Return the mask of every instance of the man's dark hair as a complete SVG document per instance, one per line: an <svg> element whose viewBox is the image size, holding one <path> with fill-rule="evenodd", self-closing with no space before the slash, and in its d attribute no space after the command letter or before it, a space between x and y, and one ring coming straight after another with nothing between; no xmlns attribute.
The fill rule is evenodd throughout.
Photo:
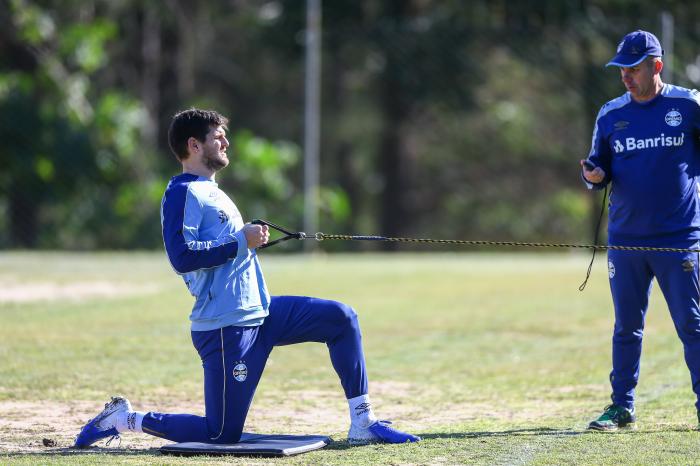
<svg viewBox="0 0 700 466"><path fill-rule="evenodd" d="M168 140L170 148L177 159L181 161L188 157L188 141L191 136L204 144L206 136L212 127L223 126L225 127L228 123L228 119L222 115L215 111L192 108L175 113L172 118L168 132Z"/></svg>

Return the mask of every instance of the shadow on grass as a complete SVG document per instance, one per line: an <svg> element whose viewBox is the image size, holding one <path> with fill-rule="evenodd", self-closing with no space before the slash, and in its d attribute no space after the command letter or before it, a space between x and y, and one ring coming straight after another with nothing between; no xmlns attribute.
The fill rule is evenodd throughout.
<svg viewBox="0 0 700 466"><path fill-rule="evenodd" d="M424 440L459 439L473 439L495 437L540 436L569 436L588 435L605 437L619 435L640 435L659 434L673 432L679 432L698 433L694 427L664 426L664 427L644 429L624 429L614 432L605 432L586 430L546 428L548 427L515 429L500 431L486 431L431 433L417 433ZM4 453L0 452L0 457L32 457L55 456L95 456L99 455L122 456L151 455L156 456L162 455L159 448L134 449L126 448L110 448L92 447L85 449L77 449L69 447L63 448L47 448L41 451L31 451ZM350 444L345 440L334 440L322 450L335 450L340 451L382 444L354 445Z"/></svg>
<svg viewBox="0 0 700 466"><path fill-rule="evenodd" d="M154 455L161 455L159 448L136 449L118 448L109 448L93 447L85 449L80 449L69 447L63 448L49 448L39 451L33 451L2 453L0 456L11 458L12 457L32 457L55 456L95 456L99 455L119 456Z"/></svg>
<svg viewBox="0 0 700 466"><path fill-rule="evenodd" d="M613 432L604 432L585 429L576 429L572 428L560 429L543 427L516 429L501 431L449 432L451 433L436 433L418 434L424 439L463 439L493 437L524 436L567 436L590 435L599 435L603 436L614 435L643 435L673 432L697 432L694 428L690 428L677 426L663 426L665 427L641 429L623 429Z"/></svg>
<svg viewBox="0 0 700 466"><path fill-rule="evenodd" d="M568 436L579 435L585 432L572 429L558 429L543 427L538 428L532 428L514 429L502 431L486 431L464 432L436 433L420 434L423 439L462 439L492 437L523 436Z"/></svg>
<svg viewBox="0 0 700 466"><path fill-rule="evenodd" d="M536 428L527 428L498 431L451 432L441 433L416 433L424 440L459 439L472 439L496 437L539 436L561 436L598 435L602 436L617 435L639 435L675 432L694 432L694 429L678 427L667 427L652 429L628 430L622 430L615 432L601 432L584 429L578 429L570 428L562 429L543 427ZM354 448L363 447L349 444L345 441L336 441L325 448L331 450L344 450Z"/></svg>
<svg viewBox="0 0 700 466"><path fill-rule="evenodd" d="M697 436L698 430L694 427L668 426L662 426L664 427L629 429L623 429L613 432L606 432L587 430L581 432L594 435L633 435L656 434L675 432L684 432L693 433Z"/></svg>
<svg viewBox="0 0 700 466"><path fill-rule="evenodd" d="M424 440L457 439L464 439L494 437L525 436L570 436L579 435L587 432L570 429L557 429L542 427L544 428L517 429L502 431L453 432L447 433L416 433ZM333 442L324 449L329 450L344 450L364 447L368 445L351 445L346 440ZM368 444L372 446L378 444Z"/></svg>

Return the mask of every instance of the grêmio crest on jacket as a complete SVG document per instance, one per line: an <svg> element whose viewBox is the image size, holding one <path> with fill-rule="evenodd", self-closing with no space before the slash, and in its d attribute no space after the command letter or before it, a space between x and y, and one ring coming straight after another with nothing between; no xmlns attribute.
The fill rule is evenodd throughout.
<svg viewBox="0 0 700 466"><path fill-rule="evenodd" d="M680 109L676 107L671 107L662 112L663 118L663 122L659 122L656 127L642 134L636 133L628 134L625 131L613 133L611 140L611 146L615 154L621 154L649 150L662 150L666 148L674 148L682 146L689 142L684 130L687 126ZM630 124L626 124L625 129L629 128ZM615 128L620 122L615 122Z"/></svg>

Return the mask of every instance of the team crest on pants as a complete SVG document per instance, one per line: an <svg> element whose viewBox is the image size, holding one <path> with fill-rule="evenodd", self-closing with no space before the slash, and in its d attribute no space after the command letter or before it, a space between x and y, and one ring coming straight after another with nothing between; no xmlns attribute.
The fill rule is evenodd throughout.
<svg viewBox="0 0 700 466"><path fill-rule="evenodd" d="M694 261L690 260L685 260L682 264L683 270L686 272L692 272L694 271L695 265Z"/></svg>
<svg viewBox="0 0 700 466"><path fill-rule="evenodd" d="M245 363L241 361L233 367L233 376L236 381L241 382L245 381L247 377L247 367Z"/></svg>
<svg viewBox="0 0 700 466"><path fill-rule="evenodd" d="M612 261L610 259L608 262L608 268L609 278L612 279L615 275L615 267Z"/></svg>

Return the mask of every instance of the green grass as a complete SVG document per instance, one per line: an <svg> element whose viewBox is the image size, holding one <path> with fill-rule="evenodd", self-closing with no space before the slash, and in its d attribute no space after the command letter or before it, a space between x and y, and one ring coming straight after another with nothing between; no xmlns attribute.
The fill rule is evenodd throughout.
<svg viewBox="0 0 700 466"><path fill-rule="evenodd" d="M282 256L261 253L268 286L273 294L301 294L336 299L353 305L360 317L376 414L425 437L419 444L349 447L343 440L347 426L347 407L324 345L306 344L275 349L253 403L247 429L260 432L325 434L339 440L323 450L282 460L215 458L182 459L160 456L156 449L164 442L144 435L124 435L120 447L77 452L67 448L81 423L96 413L112 393L125 393L137 409L202 413L201 367L190 340L187 318L192 299L161 253L62 254L58 253L0 253L0 280L5 289L43 290L51 283L72 291L60 298L38 295L20 302L0 301L0 464L268 464L619 464L700 464L694 400L681 346L659 291L653 293L647 323L637 406L639 430L615 434L588 433L584 428L609 401L610 344L613 318L604 259L599 258L585 293L578 291L589 257L577 254L421 254ZM56 449L41 446L43 437L57 441Z"/></svg>

